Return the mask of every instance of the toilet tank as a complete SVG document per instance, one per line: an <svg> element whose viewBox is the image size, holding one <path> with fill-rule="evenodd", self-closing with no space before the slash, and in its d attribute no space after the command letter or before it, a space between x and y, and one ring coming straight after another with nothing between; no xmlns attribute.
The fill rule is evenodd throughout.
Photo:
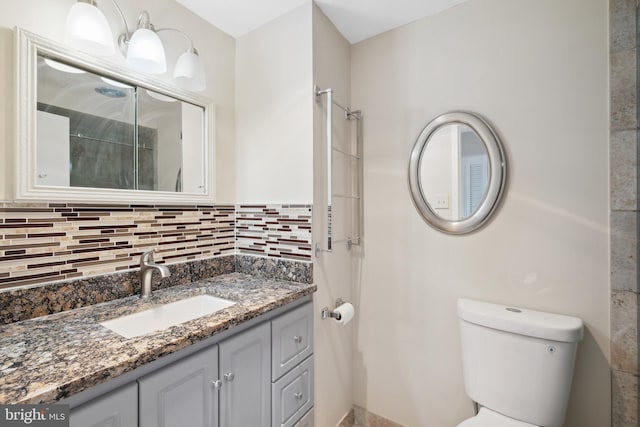
<svg viewBox="0 0 640 427"><path fill-rule="evenodd" d="M551 427L560 427L564 422L572 378L577 345L583 336L583 323L579 318L459 298L458 305L465 389L470 398L483 406L509 417L538 426Z"/></svg>

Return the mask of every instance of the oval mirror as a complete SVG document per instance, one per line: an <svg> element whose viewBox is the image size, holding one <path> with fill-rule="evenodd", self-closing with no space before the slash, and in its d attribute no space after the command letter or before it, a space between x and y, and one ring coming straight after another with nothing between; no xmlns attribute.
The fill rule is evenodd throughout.
<svg viewBox="0 0 640 427"><path fill-rule="evenodd" d="M478 115L466 112L451 112L440 115L429 123L420 134L411 153L409 168L409 186L414 205L427 223L436 229L449 234L463 234L471 232L482 226L489 218L498 204L504 188L506 177L506 163L502 146L496 134L487 122Z"/></svg>

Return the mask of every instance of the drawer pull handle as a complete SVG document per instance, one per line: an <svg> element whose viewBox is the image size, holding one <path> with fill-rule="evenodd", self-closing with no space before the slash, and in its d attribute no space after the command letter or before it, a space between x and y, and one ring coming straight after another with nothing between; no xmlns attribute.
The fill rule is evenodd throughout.
<svg viewBox="0 0 640 427"><path fill-rule="evenodd" d="M235 377L234 373L228 373L224 375L224 379L228 382L229 382L233 381Z"/></svg>
<svg viewBox="0 0 640 427"><path fill-rule="evenodd" d="M302 400L303 398L303 394L298 392L294 394L295 399L298 400Z"/></svg>
<svg viewBox="0 0 640 427"><path fill-rule="evenodd" d="M294 342L298 344L302 343L303 338L300 336L297 335L293 337Z"/></svg>
<svg viewBox="0 0 640 427"><path fill-rule="evenodd" d="M212 380L213 388L217 390L221 388L222 384L223 383L219 380L214 380L213 382Z"/></svg>

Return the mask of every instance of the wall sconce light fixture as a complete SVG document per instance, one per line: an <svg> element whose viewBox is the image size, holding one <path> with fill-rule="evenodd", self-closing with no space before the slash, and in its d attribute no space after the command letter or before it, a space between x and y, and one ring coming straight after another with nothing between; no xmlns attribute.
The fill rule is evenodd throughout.
<svg viewBox="0 0 640 427"><path fill-rule="evenodd" d="M170 31L179 33L188 41L188 47L185 52L180 55L174 67L173 78L180 87L193 91L203 91L206 87L206 79L203 64L194 46L191 38L183 32L174 28L161 28L156 30L150 21L148 12L144 11L140 14L135 32L131 33L123 12L115 0L110 0L124 23L125 32L118 37L118 46L125 56L127 64L134 70L153 74L163 74L167 69L165 49L157 33L164 31ZM65 36L65 42L71 46L86 53L102 56L109 56L115 54L114 39L113 34L106 18L97 5L95 0L78 0L72 7L67 16Z"/></svg>

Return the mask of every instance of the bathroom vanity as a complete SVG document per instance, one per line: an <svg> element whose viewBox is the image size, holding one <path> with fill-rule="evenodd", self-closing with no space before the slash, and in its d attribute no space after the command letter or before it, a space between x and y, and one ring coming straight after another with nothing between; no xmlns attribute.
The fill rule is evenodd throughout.
<svg viewBox="0 0 640 427"><path fill-rule="evenodd" d="M307 302L273 318L191 354L189 350L175 353L177 360L137 379L113 391L97 397L71 410L71 425L80 427L104 425L107 421L129 426L181 425L186 419L192 426L235 426L240 427L252 425L272 426L313 426L311 413L305 423L296 422L313 407L312 305Z"/></svg>
<svg viewBox="0 0 640 427"><path fill-rule="evenodd" d="M0 329L0 372L4 380L0 386L0 400L4 403L67 403L71 409L71 426L121 425L126 426L186 425L193 426L313 426L313 311L310 294L316 290L312 284L263 279L240 273L232 273L158 291L147 301L136 296L12 324ZM231 300L236 304L209 315L166 329L127 339L104 327L100 322L203 294Z"/></svg>

